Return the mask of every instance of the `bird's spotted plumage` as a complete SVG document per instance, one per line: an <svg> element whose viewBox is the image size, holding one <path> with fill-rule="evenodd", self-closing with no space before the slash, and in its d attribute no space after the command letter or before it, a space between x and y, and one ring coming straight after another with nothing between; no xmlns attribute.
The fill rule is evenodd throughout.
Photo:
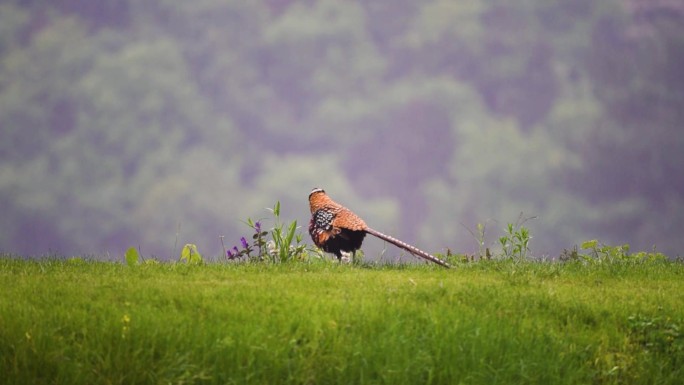
<svg viewBox="0 0 684 385"><path fill-rule="evenodd" d="M366 234L365 230L366 226L364 222L349 210L342 206L330 200L322 189L314 189L309 196L310 206L312 216L309 225L309 233L315 245L325 251L336 255L339 260L342 256L342 252L354 252L360 248ZM346 223L350 220L355 223Z"/></svg>
<svg viewBox="0 0 684 385"><path fill-rule="evenodd" d="M446 267L450 267L447 263L425 252L403 242L368 227L364 221L350 210L329 198L323 189L314 188L309 195L310 210L312 215L309 225L309 233L315 245L324 251L336 255L339 260L342 256L342 252L350 252L354 253L360 248L365 237L368 233L406 250L413 254Z"/></svg>
<svg viewBox="0 0 684 385"><path fill-rule="evenodd" d="M333 220L335 216L331 211L321 209L316 211L313 215L313 219L316 229L323 231L327 231L331 229Z"/></svg>

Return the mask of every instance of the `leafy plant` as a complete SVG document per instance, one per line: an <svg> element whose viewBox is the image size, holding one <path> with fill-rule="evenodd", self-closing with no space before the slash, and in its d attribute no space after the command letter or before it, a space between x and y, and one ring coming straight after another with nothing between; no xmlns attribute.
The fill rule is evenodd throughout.
<svg viewBox="0 0 684 385"><path fill-rule="evenodd" d="M266 243L263 238L263 237L269 233L265 231L261 231L261 226L260 222L254 222L250 219L248 219L247 224L254 229L253 242L252 244L248 243L245 237L240 237L241 251L236 245L231 249L226 251L226 258L230 260L239 259L245 257L250 260L263 260L263 256L262 251ZM254 250L257 250L257 254L253 255Z"/></svg>
<svg viewBox="0 0 684 385"><path fill-rule="evenodd" d="M138 250L134 247L130 247L126 252L124 257L125 257L126 264L130 267L137 265L139 261L140 257Z"/></svg>
<svg viewBox="0 0 684 385"><path fill-rule="evenodd" d="M251 243L247 242L245 237L240 237L240 248L235 246L231 249L226 251L226 258L230 260L239 259L245 257L251 261L267 261L275 263L284 262L303 258L306 247L302 242L303 238L302 234L297 232L297 222L294 221L287 225L281 222L280 217L280 203L278 200L273 208L267 209L273 213L274 221L274 227L270 230L271 239L267 241L268 231L262 231L261 222L255 222L250 218L247 219L247 225L254 230Z"/></svg>
<svg viewBox="0 0 684 385"><path fill-rule="evenodd" d="M491 254L489 248L485 244L485 237L487 222L483 223L477 223L477 233L473 232L470 228L462 224L471 235L478 243L478 252L477 257L480 259L491 259ZM447 250L447 255L451 257L451 250Z"/></svg>
<svg viewBox="0 0 684 385"><path fill-rule="evenodd" d="M202 255L198 251L196 244L186 244L181 251L180 261L185 261L190 264L201 264L203 261Z"/></svg>
<svg viewBox="0 0 684 385"><path fill-rule="evenodd" d="M302 234L296 234L297 224L296 220L292 222L287 226L287 230L283 232L284 226L280 221L280 202L278 201L271 210L273 213L275 222L275 226L271 232L274 244L274 253L268 253L271 255L273 262L281 261L281 262L300 257L304 253L305 247L302 243Z"/></svg>
<svg viewBox="0 0 684 385"><path fill-rule="evenodd" d="M638 263L664 261L668 258L664 255L655 251L651 252L639 252L630 254L630 245L626 244L618 246L613 246L602 244L601 245L598 240L595 239L583 242L579 247L583 250L587 250L588 254L577 253L575 248L575 258L590 264L604 264L627 263Z"/></svg>
<svg viewBox="0 0 684 385"><path fill-rule="evenodd" d="M522 219L523 213L521 213L515 224L509 223L505 229L505 235L499 238L499 243L501 244L503 256L507 259L512 259L520 261L523 261L527 258L529 250L529 243L532 237L529 231L523 224L527 221L537 217L531 217Z"/></svg>

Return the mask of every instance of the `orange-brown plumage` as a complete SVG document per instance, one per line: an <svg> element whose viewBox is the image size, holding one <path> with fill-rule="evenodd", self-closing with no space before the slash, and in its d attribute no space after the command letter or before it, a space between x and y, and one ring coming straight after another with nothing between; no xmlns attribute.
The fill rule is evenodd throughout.
<svg viewBox="0 0 684 385"><path fill-rule="evenodd" d="M323 250L335 254L340 260L343 251L355 253L361 246L366 234L371 234L408 251L413 254L446 267L450 267L447 263L423 251L385 234L369 228L361 218L345 207L335 202L321 188L314 188L309 195L310 210L312 215L309 225L309 232L315 245Z"/></svg>
<svg viewBox="0 0 684 385"><path fill-rule="evenodd" d="M310 209L312 216L317 211L321 209L329 211L335 215L333 223L333 226L354 230L364 230L368 227L361 218L345 207L335 202L321 189L314 189L309 196Z"/></svg>
<svg viewBox="0 0 684 385"><path fill-rule="evenodd" d="M364 221L348 209L333 201L328 197L322 189L313 189L309 196L310 209L312 216L309 227L309 232L315 245L325 251L335 254L340 260L343 252L354 252L360 248L366 234L365 230L367 227Z"/></svg>

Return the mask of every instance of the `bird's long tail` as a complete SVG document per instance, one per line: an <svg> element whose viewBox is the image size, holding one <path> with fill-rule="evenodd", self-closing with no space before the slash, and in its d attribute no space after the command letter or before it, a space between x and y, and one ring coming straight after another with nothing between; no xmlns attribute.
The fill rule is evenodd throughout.
<svg viewBox="0 0 684 385"><path fill-rule="evenodd" d="M417 248L388 235L382 233L377 231L370 228L366 228L365 231L368 233L388 242L409 252L414 255L418 256L447 268L451 267L448 263Z"/></svg>

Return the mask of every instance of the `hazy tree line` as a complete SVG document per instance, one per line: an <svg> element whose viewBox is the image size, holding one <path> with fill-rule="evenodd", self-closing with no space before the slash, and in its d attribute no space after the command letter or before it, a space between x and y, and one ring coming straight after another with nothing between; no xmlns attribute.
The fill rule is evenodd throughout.
<svg viewBox="0 0 684 385"><path fill-rule="evenodd" d="M449 247L458 252L478 249L468 229L488 222L487 243L495 239L506 222L515 222L520 212L539 217L531 222L533 255L553 254L589 238L680 254L684 242L684 4L663 0L416 1L412 0L332 1L128 0L0 0L0 250L30 254L119 253L138 244L143 253L169 257L176 243L195 242L205 254L219 254L221 234L228 244L250 232L240 220L269 216L263 208L281 200L284 219L308 222L307 194L313 186L325 187L333 197L353 208L375 227L437 252Z"/></svg>

